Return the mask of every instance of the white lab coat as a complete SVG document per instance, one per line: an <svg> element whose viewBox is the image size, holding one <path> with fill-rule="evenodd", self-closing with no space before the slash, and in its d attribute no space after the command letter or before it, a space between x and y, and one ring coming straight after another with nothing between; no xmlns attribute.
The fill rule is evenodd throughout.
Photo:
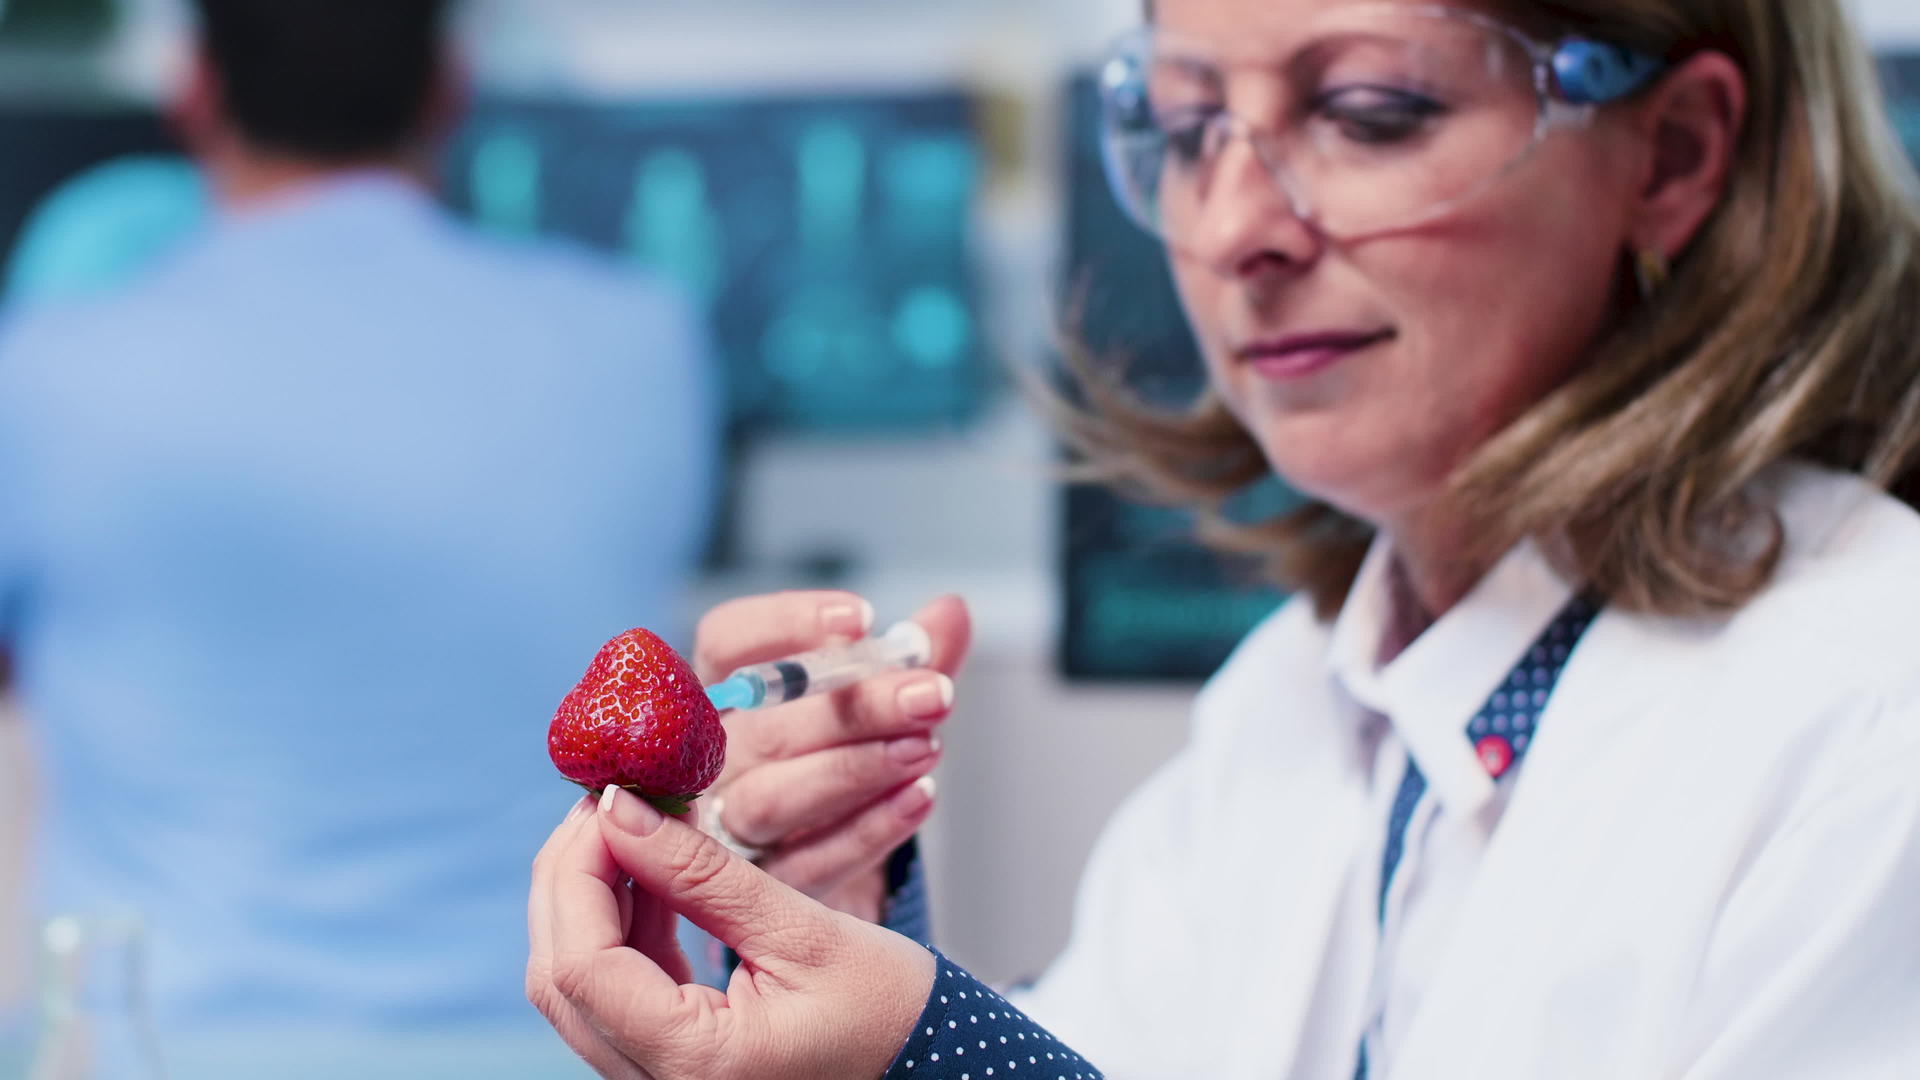
<svg viewBox="0 0 1920 1080"><path fill-rule="evenodd" d="M1731 618L1672 619L1604 612L1580 644L1555 691L1445 947L1385 1080L1620 1077L1700 1080L1920 1078L1920 516L1851 477L1795 466L1773 476L1789 543L1776 583ZM1296 602L1255 631L1197 700L1190 744L1124 805L1097 846L1083 882L1071 943L1050 972L1017 1002L1115 1080L1146 1078L1344 1080L1353 1074L1372 948L1337 934L1354 889L1377 884L1355 853L1379 850L1352 710L1327 670L1328 629Z"/></svg>

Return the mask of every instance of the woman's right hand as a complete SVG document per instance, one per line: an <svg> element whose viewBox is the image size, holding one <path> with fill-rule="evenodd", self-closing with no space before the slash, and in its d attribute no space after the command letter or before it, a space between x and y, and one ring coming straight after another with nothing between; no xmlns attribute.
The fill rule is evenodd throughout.
<svg viewBox="0 0 1920 1080"><path fill-rule="evenodd" d="M724 829L740 842L766 851L758 863L776 878L811 897L873 922L881 917L887 859L927 818L933 807L932 783L916 784L940 762L939 727L951 710L956 674L970 642L970 615L959 597L943 597L913 617L929 634L933 657L928 669L884 673L853 687L771 708L727 714L727 764L701 812L719 811ZM872 607L852 593L823 591L783 593L731 601L713 609L699 624L693 662L703 682L714 682L740 667L862 637L871 629Z"/></svg>

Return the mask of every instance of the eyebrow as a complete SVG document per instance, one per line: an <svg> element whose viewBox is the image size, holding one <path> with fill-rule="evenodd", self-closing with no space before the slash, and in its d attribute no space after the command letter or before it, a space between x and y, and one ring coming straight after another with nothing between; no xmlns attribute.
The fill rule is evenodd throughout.
<svg viewBox="0 0 1920 1080"><path fill-rule="evenodd" d="M1153 67L1170 69L1182 75L1213 86L1222 83L1221 67L1198 57L1175 54L1156 61Z"/></svg>
<svg viewBox="0 0 1920 1080"><path fill-rule="evenodd" d="M1340 53L1359 45L1372 44L1393 45L1397 40L1381 33L1359 30L1339 30L1309 41L1277 61L1266 58L1238 63L1215 60L1198 53L1169 52L1156 58L1156 65L1163 63L1186 72L1203 75L1219 82L1222 74L1237 67L1255 66L1294 78L1319 73Z"/></svg>
<svg viewBox="0 0 1920 1080"><path fill-rule="evenodd" d="M1397 45L1396 39L1380 33L1350 30L1314 40L1297 50L1284 62L1283 67L1294 75L1303 72L1315 74L1322 72L1336 58L1337 54L1358 45L1376 44L1383 45Z"/></svg>

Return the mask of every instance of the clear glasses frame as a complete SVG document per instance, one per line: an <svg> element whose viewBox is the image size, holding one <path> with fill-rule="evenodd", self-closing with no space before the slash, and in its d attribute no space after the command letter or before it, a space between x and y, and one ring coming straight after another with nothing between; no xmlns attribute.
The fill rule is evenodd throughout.
<svg viewBox="0 0 1920 1080"><path fill-rule="evenodd" d="M1482 13L1444 5L1378 4L1350 5L1341 12L1443 20L1470 26L1509 44L1527 58L1536 114L1529 139L1509 159L1463 191L1415 209L1358 224L1328 219L1288 161L1287 134L1274 132L1222 108L1208 118L1203 136L1219 153L1236 140L1246 140L1297 219L1309 222L1329 238L1346 239L1416 227L1438 219L1488 194L1523 166L1554 133L1589 128L1601 106L1636 94L1665 68L1662 61L1623 47L1576 36L1547 42ZM1128 216L1147 231L1173 244L1161 222L1158 192L1169 136L1159 125L1148 96L1147 76L1155 57L1156 29L1148 25L1123 34L1110 48L1099 74L1102 152L1110 187Z"/></svg>

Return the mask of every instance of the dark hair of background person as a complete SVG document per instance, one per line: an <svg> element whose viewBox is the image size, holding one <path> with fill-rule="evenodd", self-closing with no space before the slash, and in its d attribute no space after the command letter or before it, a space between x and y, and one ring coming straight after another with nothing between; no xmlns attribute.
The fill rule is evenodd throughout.
<svg viewBox="0 0 1920 1080"><path fill-rule="evenodd" d="M448 0L194 0L202 22L202 40L218 78L226 112L245 140L260 150L314 160L346 162L386 157L404 149L420 132L444 62L444 39L450 5Z"/></svg>

